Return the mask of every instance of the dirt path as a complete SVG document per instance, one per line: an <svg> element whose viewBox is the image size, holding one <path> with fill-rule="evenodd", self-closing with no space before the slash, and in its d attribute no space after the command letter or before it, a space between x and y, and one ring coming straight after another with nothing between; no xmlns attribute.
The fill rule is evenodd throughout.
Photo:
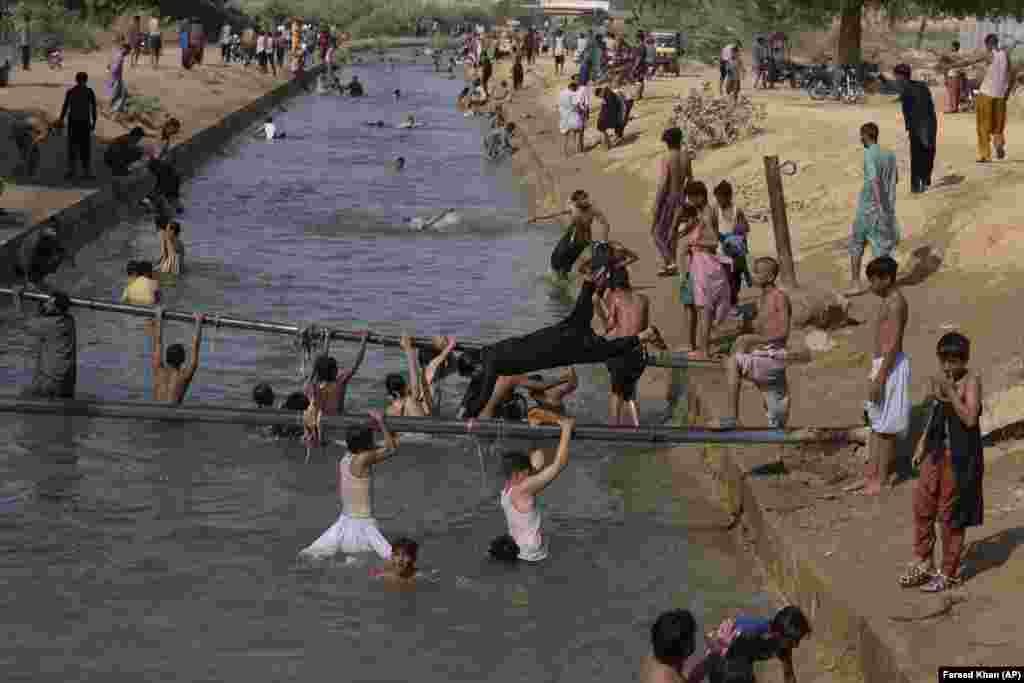
<svg viewBox="0 0 1024 683"><path fill-rule="evenodd" d="M21 230L76 202L110 180L102 159L104 144L128 131L135 124L115 122L109 108L108 69L111 59L111 51L102 50L94 53L68 52L63 70L50 70L45 63L36 63L29 72L18 71L10 85L2 90L3 100L0 109L0 176L11 177L20 158L9 134L10 113L33 109L42 110L55 120L59 116L66 90L74 84L75 74L82 70L89 74L89 84L96 94L100 112L93 155L93 166L98 180L90 182L65 182L66 158L66 139L53 134L42 146L40 172L35 179L14 178L15 184L7 187L0 201L4 208L22 215L28 224L18 226L0 225L4 233ZM256 66L221 65L219 49L207 48L204 65L185 71L180 64L180 50L168 34L159 69L153 69L144 55L136 67L125 66L125 81L131 96L157 97L164 113L182 121L182 132L177 141L186 140L197 132L214 124L226 115L244 107L286 80L287 72L279 71L277 77L261 74ZM155 137L152 142L158 142L158 131L149 130Z"/></svg>

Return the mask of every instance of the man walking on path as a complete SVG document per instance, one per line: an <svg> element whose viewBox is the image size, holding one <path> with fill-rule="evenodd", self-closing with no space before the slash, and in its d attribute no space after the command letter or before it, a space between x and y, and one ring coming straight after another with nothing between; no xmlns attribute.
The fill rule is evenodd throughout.
<svg viewBox="0 0 1024 683"><path fill-rule="evenodd" d="M988 34L985 39L985 46L991 55L991 61L987 70L976 99L976 118L978 153L978 163L987 163L991 161L991 147L994 146L997 160L1005 158L1005 140L1004 133L1006 117L1006 107L1009 84L1009 64L1006 50L998 47L998 37L994 34Z"/></svg>
<svg viewBox="0 0 1024 683"><path fill-rule="evenodd" d="M900 85L900 95L905 126L909 136L911 164L911 193L920 193L925 191L930 187L936 149L937 121L933 99L927 85L920 81L911 80L911 68L907 63L895 66L894 72Z"/></svg>
<svg viewBox="0 0 1024 683"><path fill-rule="evenodd" d="M67 172L65 178L69 180L74 178L76 161L81 160L84 179L93 179L91 168L91 157L92 137L97 121L97 106L95 94L87 85L88 74L80 71L76 76L76 85L67 92L58 122L61 127L67 118Z"/></svg>
<svg viewBox="0 0 1024 683"><path fill-rule="evenodd" d="M126 59L131 52L131 48L126 42L115 54L110 68L111 76L110 88L111 94L111 111L117 113L123 112L127 106L128 93L123 79L124 65Z"/></svg>
<svg viewBox="0 0 1024 683"><path fill-rule="evenodd" d="M30 28L31 14L26 11L23 25L19 33L19 45L21 52L22 66L23 70L30 70L31 54L31 32Z"/></svg>
<svg viewBox="0 0 1024 683"><path fill-rule="evenodd" d="M862 126L860 132L861 141L864 147L864 183L859 197L857 212L852 226L849 250L851 261L851 287L846 294L853 295L861 294L865 291L861 284L861 268L863 255L867 242L871 244L875 257L889 256L900 240L900 230L895 213L895 188L898 181L898 172L894 153L879 147L878 142L879 129L875 123L869 122Z"/></svg>

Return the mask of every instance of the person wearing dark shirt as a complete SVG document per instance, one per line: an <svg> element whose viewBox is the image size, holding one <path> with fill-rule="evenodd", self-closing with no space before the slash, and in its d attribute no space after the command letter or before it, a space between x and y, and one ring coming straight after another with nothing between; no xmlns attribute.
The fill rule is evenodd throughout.
<svg viewBox="0 0 1024 683"><path fill-rule="evenodd" d="M360 97L364 95L364 90L362 85L357 76L353 76L352 80L346 87L351 97Z"/></svg>
<svg viewBox="0 0 1024 683"><path fill-rule="evenodd" d="M899 64L894 69L899 88L905 126L909 136L911 163L911 193L920 193L925 191L930 187L936 151L937 119L932 96L927 85L923 82L911 80L911 67L906 64Z"/></svg>
<svg viewBox="0 0 1024 683"><path fill-rule="evenodd" d="M743 615L725 621L720 625L716 634L711 634L708 652L709 657L732 660L763 661L776 658L782 663L784 683L797 683L792 660L792 652L811 632L810 624L800 607L788 606L783 608L769 620Z"/></svg>
<svg viewBox="0 0 1024 683"><path fill-rule="evenodd" d="M76 161L81 160L84 179L89 180L94 178L91 169L91 159L92 137L97 121L97 103L93 90L87 86L88 74L80 71L76 76L76 85L67 92L60 114L58 125L62 125L67 118L67 133L68 165L66 180L74 178Z"/></svg>
<svg viewBox="0 0 1024 683"><path fill-rule="evenodd" d="M108 147L104 156L104 160L113 175L118 176L128 175L131 165L142 158L144 152L139 143L145 135L145 131L140 127L135 127L128 134L115 139Z"/></svg>
<svg viewBox="0 0 1024 683"><path fill-rule="evenodd" d="M174 215L182 213L180 197L181 176L170 163L162 159L151 159L148 164L148 169L155 179L155 185L148 197L155 213L164 217L168 220Z"/></svg>
<svg viewBox="0 0 1024 683"><path fill-rule="evenodd" d="M18 260L14 269L17 277L23 279L25 287L32 286L43 291L47 290L44 280L47 276L57 271L65 256L65 250L61 243L56 230L48 225L27 235L19 246Z"/></svg>
<svg viewBox="0 0 1024 683"><path fill-rule="evenodd" d="M74 318L69 314L70 300L66 294L58 292L53 294L51 298L41 303L39 316L27 323L27 330L30 335L39 339L36 366L32 384L20 393L23 398L69 399L74 397L76 381L76 330Z"/></svg>

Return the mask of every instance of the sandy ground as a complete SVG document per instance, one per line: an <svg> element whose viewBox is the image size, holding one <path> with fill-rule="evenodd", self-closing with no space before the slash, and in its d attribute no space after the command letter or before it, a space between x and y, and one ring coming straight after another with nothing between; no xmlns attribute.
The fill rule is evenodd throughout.
<svg viewBox="0 0 1024 683"><path fill-rule="evenodd" d="M859 125L872 120L881 128L881 145L896 152L900 168L897 211L905 235L897 253L910 312L905 348L915 364L912 398L922 400L927 377L937 371L933 345L946 330L959 329L975 340L971 364L982 372L986 394L983 427L987 431L1024 419L1019 326L1011 323L1024 227L1018 197L1024 186L1024 162L1013 154L1016 119L1008 122L1009 155L1006 161L977 165L973 114L940 115L938 150L932 191L922 195L909 194L909 150L898 103L893 96L873 96L862 106L815 102L788 88L748 93L769 110L764 133L732 146L699 154L694 173L709 186L729 178L747 209L764 211L768 206L763 156L796 161L798 173L784 181L798 279L803 287L840 291L850 277L846 245L862 177L863 151L858 139ZM785 532L813 551L825 540L862 559L855 564L832 563L838 587L882 625L897 626L900 642L893 644L925 679L933 680L936 667L954 660L980 664L1023 660L1016 638L985 638L969 648L963 634L974 626L987 632L1012 623L1019 606L1008 587L1020 584L1020 531L1024 516L1024 465L1016 454L986 473L990 511L987 525L969 532L969 540L982 539L983 574L964 585L967 602L925 621L890 619L894 599L908 600L912 606L933 599L908 592L897 598L896 577L909 554L910 483L902 484L882 502L831 490L806 472L828 465L843 464L842 482L849 483L860 467L862 452L845 452L841 455L813 453L786 462L793 474L782 479L795 487L807 487L812 501L800 510L817 524L815 537L807 536L807 519L781 514L776 521ZM555 114L556 95L566 79L554 80L550 60L543 60L528 74L527 85L509 110L526 137L518 162L532 181L542 180L537 211L562 206L573 189L584 188L611 220L613 237L637 252L642 260L632 268L634 285L651 297L654 322L663 329L671 347L682 343L685 318L673 295L671 280L656 278L657 260L649 232L662 130L677 96L718 77L716 71L696 65L681 77L655 81L639 104L622 145L606 152L592 127L587 134L587 153L563 159ZM860 425L871 353L870 325L855 324L827 333L828 351L816 353L812 364L790 369L794 425ZM705 416L719 416L724 398L721 372L695 370L690 377ZM640 400L661 402L666 397L667 370L646 372ZM776 252L770 223L754 223L751 244L754 256ZM742 398L741 421L753 425L766 425L759 397L748 389ZM878 303L869 296L850 301L854 320L867 323ZM840 523L824 507L840 509L846 520ZM941 112L943 91L933 89L937 109ZM1012 441L997 454L1017 451ZM859 602L868 585L873 599ZM804 330L793 341L801 345Z"/></svg>
<svg viewBox="0 0 1024 683"><path fill-rule="evenodd" d="M66 138L54 134L43 144L40 171L35 179L14 177L15 186L7 188L0 201L5 209L18 213L31 225L72 204L111 179L102 161L103 147L110 140L128 132L136 123L115 121L109 106L108 72L112 51L105 49L94 53L68 52L63 70L52 70L44 63L35 63L29 72L16 71L9 86L0 91L0 175L10 178L19 160L16 148L9 138L9 111L42 110L55 120L59 115L66 90L74 84L75 73L82 70L89 74L89 84L96 94L100 110L93 153L93 168L98 180L91 182L65 182ZM144 54L135 68L125 66L125 79L130 95L158 97L164 111L153 119L156 126L162 125L164 115L176 117L182 122L182 133L176 141L186 140L195 133L219 121L222 117L243 107L285 81L288 73L279 71L277 77L261 74L256 66L221 65L219 47L207 47L203 65L186 72L181 66L180 49L167 33L164 41L165 49L158 69L154 69ZM158 130L148 130L155 143L159 136ZM9 230L15 226L5 224L0 227Z"/></svg>

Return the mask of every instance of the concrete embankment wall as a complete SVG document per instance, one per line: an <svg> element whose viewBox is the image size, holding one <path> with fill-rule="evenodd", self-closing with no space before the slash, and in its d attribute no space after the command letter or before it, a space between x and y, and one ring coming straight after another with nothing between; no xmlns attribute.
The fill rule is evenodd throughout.
<svg viewBox="0 0 1024 683"><path fill-rule="evenodd" d="M867 683L909 683L909 677L900 667L895 655L864 617L854 610L857 588L852 586L837 587L827 573L821 569L795 539L788 538L775 527L765 514L748 474L726 448L710 447L705 450L705 464L712 472L717 482L721 500L732 514L739 516L755 552L776 588L806 612L812 623L815 641L824 643L846 669L850 669Z"/></svg>
<svg viewBox="0 0 1024 683"><path fill-rule="evenodd" d="M55 227L69 255L74 254L116 224L121 217L138 211L138 203L152 187L153 179L145 168L134 171L131 175L115 179L113 183L90 194L80 201L51 216L45 223L32 226L0 246L0 282L8 283L14 281L14 269L20 245L26 237L48 224ZM293 81L288 81L172 148L170 158L184 177L191 176L220 149L234 137L250 128L286 100L302 92L302 87ZM316 67L310 71L309 80L311 85L324 67Z"/></svg>

